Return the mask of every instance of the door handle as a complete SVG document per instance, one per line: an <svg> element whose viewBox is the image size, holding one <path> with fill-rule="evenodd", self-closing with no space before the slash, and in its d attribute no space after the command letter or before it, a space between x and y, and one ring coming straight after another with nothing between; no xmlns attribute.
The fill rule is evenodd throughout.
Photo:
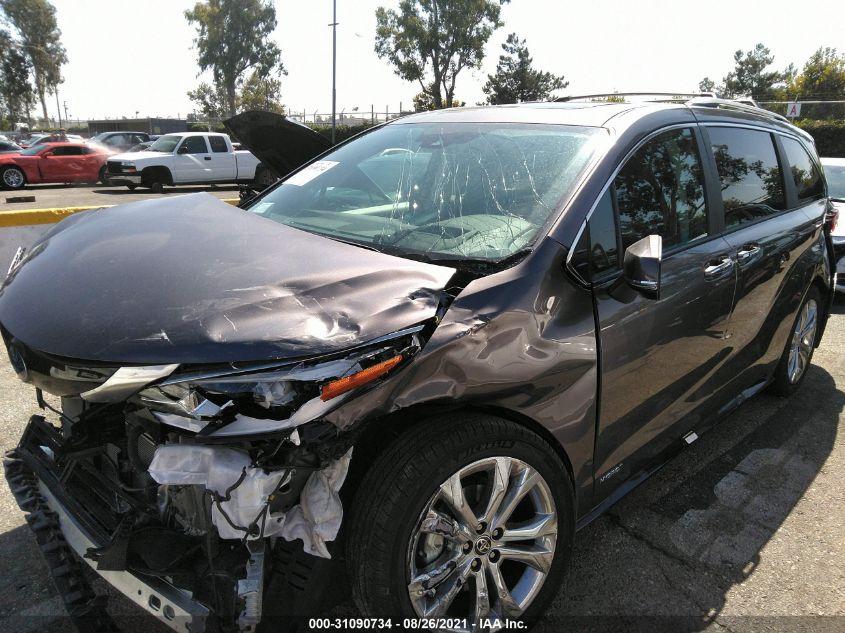
<svg viewBox="0 0 845 633"><path fill-rule="evenodd" d="M737 252L737 259L740 264L749 260L755 256L760 253L761 249L758 244L751 243L742 246Z"/></svg>
<svg viewBox="0 0 845 633"><path fill-rule="evenodd" d="M213 159L209 156L205 156L204 159L206 161L210 161Z"/></svg>
<svg viewBox="0 0 845 633"><path fill-rule="evenodd" d="M718 260L713 260L705 267L704 272L705 278L711 279L719 276L733 267L734 263L733 259L729 257L723 257Z"/></svg>

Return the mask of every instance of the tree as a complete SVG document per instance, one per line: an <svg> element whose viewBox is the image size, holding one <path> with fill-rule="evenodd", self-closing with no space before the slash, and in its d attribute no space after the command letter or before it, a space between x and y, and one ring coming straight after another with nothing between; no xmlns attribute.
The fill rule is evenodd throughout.
<svg viewBox="0 0 845 633"><path fill-rule="evenodd" d="M8 21L16 30L20 40L16 44L29 61L34 79L35 89L41 103L43 116L47 120L46 94L54 92L59 84L63 82L61 67L68 61L65 49L61 42L61 32L57 25L55 8L46 0L0 0L0 7L7 17Z"/></svg>
<svg viewBox="0 0 845 633"><path fill-rule="evenodd" d="M506 54L500 55L495 74L489 76L483 88L488 104L503 104L549 100L553 91L567 87L570 83L565 81L563 76L557 76L552 73L533 69L533 60L526 46L525 40L520 40L516 33L511 33L502 47Z"/></svg>
<svg viewBox="0 0 845 633"><path fill-rule="evenodd" d="M773 64L774 58L769 49L760 42L752 50L745 52L737 50L734 55L735 69L725 76L720 91L723 95L729 98L748 95L758 99L773 96L789 79L793 69L789 66L786 71L766 70Z"/></svg>
<svg viewBox="0 0 845 633"><path fill-rule="evenodd" d="M284 114L284 106L281 101L281 81L272 77L264 77L255 70L244 83L240 97L240 107L241 111L254 110L261 110Z"/></svg>
<svg viewBox="0 0 845 633"><path fill-rule="evenodd" d="M195 90L188 91L187 95L198 107L199 112L206 118L217 119L226 118L229 106L226 93L221 85L213 86L203 81Z"/></svg>
<svg viewBox="0 0 845 633"><path fill-rule="evenodd" d="M29 124L30 118L30 112L34 103L34 92L30 79L30 67L28 58L16 47L12 45L11 37L6 31L0 30L0 103L5 111L5 115L10 127L17 123L25 121Z"/></svg>
<svg viewBox="0 0 845 633"><path fill-rule="evenodd" d="M267 77L276 73L286 74L278 47L268 39L275 29L277 24L275 8L269 0L208 0L194 4L194 8L186 11L185 16L189 23L195 24L197 32L194 44L198 52L198 63L201 72L211 69L215 85L221 87L225 94L227 115L235 115L237 108L237 92L244 80L244 74L251 69Z"/></svg>
<svg viewBox="0 0 845 633"><path fill-rule="evenodd" d="M458 75L466 68L479 68L484 56L484 47L495 29L501 26L500 16L501 6L510 0L401 0L397 10L380 7L376 10L377 23L375 49L378 56L389 61L394 67L394 72L407 81L418 82L424 94L428 95L435 109L454 106L455 85Z"/></svg>
<svg viewBox="0 0 845 633"><path fill-rule="evenodd" d="M699 90L702 92L717 92L717 87L716 82L709 78L710 77L705 77L699 84Z"/></svg>
<svg viewBox="0 0 845 633"><path fill-rule="evenodd" d="M813 53L804 66L801 73L796 75L789 84L789 93L797 96L823 98L839 97L845 93L845 55L837 54L837 49L828 47L821 47Z"/></svg>
<svg viewBox="0 0 845 633"><path fill-rule="evenodd" d="M430 111L438 109L435 105L431 94L434 90L430 87L428 90L422 91L413 97L414 112ZM453 95L451 107L463 107L465 103Z"/></svg>

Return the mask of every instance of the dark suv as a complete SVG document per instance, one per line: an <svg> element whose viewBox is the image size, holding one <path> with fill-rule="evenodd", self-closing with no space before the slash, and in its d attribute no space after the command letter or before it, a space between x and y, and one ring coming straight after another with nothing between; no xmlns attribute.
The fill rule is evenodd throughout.
<svg viewBox="0 0 845 633"><path fill-rule="evenodd" d="M774 114L719 99L607 103L580 101L430 112L396 120L319 155L239 210L204 193L129 204L70 216L14 261L0 293L0 324L15 372L34 386L46 415L32 417L6 471L74 613L102 619L74 553L136 602L177 630L242 630L288 616L324 614L323 590L345 576L362 614L427 627L468 630L541 615L565 574L574 534L743 401L768 386L787 396L800 385L825 326L832 298L826 188L811 137ZM231 131L281 174L311 131L257 116L229 121Z"/></svg>

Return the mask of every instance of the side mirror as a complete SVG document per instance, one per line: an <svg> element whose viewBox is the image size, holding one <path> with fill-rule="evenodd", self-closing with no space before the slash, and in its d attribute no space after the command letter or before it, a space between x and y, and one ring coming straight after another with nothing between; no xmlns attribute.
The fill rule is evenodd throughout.
<svg viewBox="0 0 845 633"><path fill-rule="evenodd" d="M188 153L188 149L186 145L181 145L177 150L177 154L184 154Z"/></svg>
<svg viewBox="0 0 845 633"><path fill-rule="evenodd" d="M644 296L651 299L660 299L662 248L662 237L657 235L649 235L628 247L624 255L623 268L623 275L626 283Z"/></svg>
<svg viewBox="0 0 845 633"><path fill-rule="evenodd" d="M47 152L46 152L41 156L44 158L52 157L55 154L51 151Z"/></svg>

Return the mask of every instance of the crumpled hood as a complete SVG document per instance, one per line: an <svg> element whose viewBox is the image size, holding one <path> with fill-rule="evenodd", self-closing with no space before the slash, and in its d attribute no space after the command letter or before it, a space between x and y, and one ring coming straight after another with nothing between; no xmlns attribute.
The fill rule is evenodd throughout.
<svg viewBox="0 0 845 633"><path fill-rule="evenodd" d="M206 363L292 358L332 352L386 335L435 316L440 296L455 270L374 252L288 227L201 193L139 202L72 216L52 229L31 248L0 289L0 322L10 335L38 351L69 358L125 364Z"/></svg>

